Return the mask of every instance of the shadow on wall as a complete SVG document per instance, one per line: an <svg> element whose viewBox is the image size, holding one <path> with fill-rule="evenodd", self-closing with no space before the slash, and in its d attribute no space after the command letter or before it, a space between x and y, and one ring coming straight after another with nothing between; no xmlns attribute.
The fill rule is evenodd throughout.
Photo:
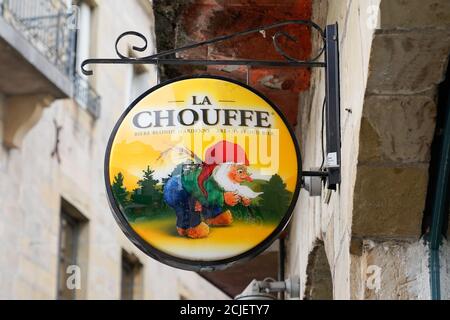
<svg viewBox="0 0 450 320"><path fill-rule="evenodd" d="M333 288L331 270L327 258L323 242L318 240L315 244L313 249L309 255L307 269L307 279L304 297L305 300L329 300L333 299Z"/></svg>

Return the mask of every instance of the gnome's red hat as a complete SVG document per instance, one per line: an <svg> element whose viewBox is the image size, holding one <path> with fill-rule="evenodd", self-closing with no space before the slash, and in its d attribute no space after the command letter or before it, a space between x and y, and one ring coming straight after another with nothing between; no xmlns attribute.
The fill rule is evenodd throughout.
<svg viewBox="0 0 450 320"><path fill-rule="evenodd" d="M249 161L243 148L237 144L224 140L222 140L212 146L206 150L205 160L203 164L202 170L199 175L197 181L200 189L206 198L208 196L207 192L204 186L204 182L210 177L215 167L219 164L230 162L235 163L241 163L247 166L249 165Z"/></svg>

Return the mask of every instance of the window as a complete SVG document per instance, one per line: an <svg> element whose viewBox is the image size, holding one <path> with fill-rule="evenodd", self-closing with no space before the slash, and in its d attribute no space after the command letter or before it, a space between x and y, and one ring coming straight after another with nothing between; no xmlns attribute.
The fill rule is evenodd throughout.
<svg viewBox="0 0 450 320"><path fill-rule="evenodd" d="M78 298L77 294L79 288L75 283L81 283L81 279L75 279L72 277L81 277L79 270L81 270L80 261L82 261L79 256L79 249L80 239L82 236L82 228L86 219L82 216L71 206L64 201L61 207L59 240L58 257L58 276L57 299L68 300ZM74 271L73 266L80 268Z"/></svg>
<svg viewBox="0 0 450 320"><path fill-rule="evenodd" d="M133 73L131 77L131 81L130 96L128 103L130 103L150 88L150 84L151 78L149 72L145 71L142 71L134 66L133 67Z"/></svg>
<svg viewBox="0 0 450 320"><path fill-rule="evenodd" d="M138 259L138 258L133 255L126 253L128 252L122 251L122 259L121 282L121 300L129 300L138 299L142 298L142 265Z"/></svg>
<svg viewBox="0 0 450 320"><path fill-rule="evenodd" d="M142 94L150 88L155 81L155 73L150 71L152 70L148 66L135 64L129 67L130 72L128 82L128 94L126 98L126 106L132 102ZM128 56L135 57L134 52L130 51Z"/></svg>
<svg viewBox="0 0 450 320"><path fill-rule="evenodd" d="M128 81L128 88L127 93L125 97L125 105L126 107L132 102L156 83L157 83L158 75L156 66L134 64L129 66ZM128 56L134 58L139 58L139 55L129 47L128 50Z"/></svg>
<svg viewBox="0 0 450 320"><path fill-rule="evenodd" d="M59 256L59 266L58 270L59 274L58 289L58 299L75 299L76 290L68 289L67 282L69 274L67 272L69 266L77 264L77 247L79 228L78 222L67 214L66 212L62 211L61 214L60 233Z"/></svg>
<svg viewBox="0 0 450 320"><path fill-rule="evenodd" d="M74 7L76 7L77 27L74 37L73 45L75 54L72 58L74 89L73 97L80 107L87 110L96 120L100 115L100 97L92 85L89 78L80 72L81 65L84 60L89 58L92 54L90 45L92 41L92 32L95 28L95 21L94 17L95 11L95 3L91 0L74 0L72 2Z"/></svg>

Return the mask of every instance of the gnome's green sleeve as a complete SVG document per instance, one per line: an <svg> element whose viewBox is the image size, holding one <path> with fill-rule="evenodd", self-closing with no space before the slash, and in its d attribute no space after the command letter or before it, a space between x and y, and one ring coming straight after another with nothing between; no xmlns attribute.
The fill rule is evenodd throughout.
<svg viewBox="0 0 450 320"><path fill-rule="evenodd" d="M207 205L212 206L220 206L220 207L224 206L224 198L223 191L213 179L211 176L205 183L205 190L207 191L208 197L207 201ZM205 205L202 201L200 202Z"/></svg>
<svg viewBox="0 0 450 320"><path fill-rule="evenodd" d="M202 205L207 206L218 206L222 207L224 204L223 189L214 181L213 177L209 177L204 183L205 191L206 189L208 196L206 200L206 198L200 188L199 188L197 180L200 173L200 169L197 169L182 175L182 184L184 189L196 199L200 201Z"/></svg>

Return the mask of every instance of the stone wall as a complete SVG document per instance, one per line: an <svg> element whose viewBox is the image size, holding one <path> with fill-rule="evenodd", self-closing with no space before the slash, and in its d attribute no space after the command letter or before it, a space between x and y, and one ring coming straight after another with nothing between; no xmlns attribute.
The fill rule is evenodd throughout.
<svg viewBox="0 0 450 320"><path fill-rule="evenodd" d="M78 298L95 299L120 299L122 249L135 255L143 265L143 283L142 299L178 299L182 293L185 298L212 299L227 298L224 294L195 273L180 271L163 265L144 255L125 238L113 218L106 199L103 175L104 152L111 129L126 105L130 66L96 66L92 82L102 99L101 117L96 121L72 100L58 100L45 109L41 119L26 136L20 149L0 149L0 269L0 299L55 299L57 286L57 263L60 209L62 198L69 203L88 219L82 231L79 254L82 277L81 289L77 294ZM150 6L141 6L145 1L128 1L126 11L122 0L96 1L91 56L112 57L114 41L119 34L126 30L136 30L153 38L153 17ZM51 156L56 140L55 122L62 127L59 148L61 163ZM156 71L150 68L153 79L149 86L156 83ZM0 106L0 116L5 106ZM154 48L154 43L149 43L150 48Z"/></svg>
<svg viewBox="0 0 450 320"><path fill-rule="evenodd" d="M333 280L333 295L335 299L430 299L428 260L428 249L420 237L428 183L428 169L430 158L430 148L434 133L436 110L436 88L444 77L450 51L448 1L411 1L391 0L327 1L314 1L313 17L321 25L339 22L341 86L342 183L337 191L332 193L328 203L326 189L321 198L312 198L302 189L289 236L289 250L288 273L301 275L302 291L307 287L308 278L307 263L317 240L323 241ZM319 167L322 160L321 141L321 114L324 86L324 71L313 70L310 91L302 94L298 133L302 146L304 169ZM448 270L441 275L443 291L448 290ZM379 288L372 283L377 272L379 276ZM444 245L442 255L445 262L447 253ZM448 268L444 262L440 269Z"/></svg>

